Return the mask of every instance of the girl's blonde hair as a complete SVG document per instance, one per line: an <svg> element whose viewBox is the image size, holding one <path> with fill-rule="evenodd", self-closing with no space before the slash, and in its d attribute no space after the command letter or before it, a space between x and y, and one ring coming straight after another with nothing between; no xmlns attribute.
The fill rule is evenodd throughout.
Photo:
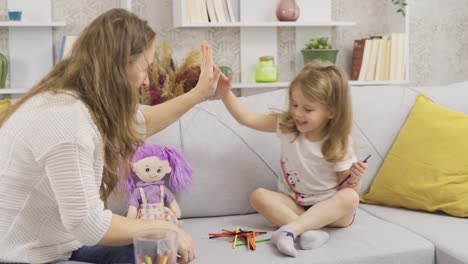
<svg viewBox="0 0 468 264"><path fill-rule="evenodd" d="M306 98L310 100L315 100L325 105L332 112L333 117L325 127L326 138L322 146L322 152L325 159L330 162L336 162L340 161L345 157L350 141L350 136L352 124L352 116L351 101L348 80L346 73L337 66L328 62L318 61L314 61L305 65L289 86L289 109L279 115L281 121L279 125L281 132L286 133L294 133L297 137L300 133L291 114L292 100L292 89L300 89Z"/></svg>
<svg viewBox="0 0 468 264"><path fill-rule="evenodd" d="M119 169L119 175L127 175L129 161L137 146L143 143L136 131L136 114L138 99L138 91L131 87L127 75L128 68L154 41L156 34L150 27L147 22L135 15L123 9L112 9L100 15L86 27L75 42L70 56L57 63L49 73L16 103L9 110L0 120L1 127L17 109L32 97L45 92L59 93L66 91L70 91L87 106L101 135L104 146L104 166L103 179L100 189L101 198L105 203L110 194L116 186L118 180L117 173Z"/></svg>

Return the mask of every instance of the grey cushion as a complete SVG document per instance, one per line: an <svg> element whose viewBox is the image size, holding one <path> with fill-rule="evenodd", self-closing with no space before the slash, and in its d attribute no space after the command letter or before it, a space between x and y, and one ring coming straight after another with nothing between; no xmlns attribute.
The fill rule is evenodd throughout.
<svg viewBox="0 0 468 264"><path fill-rule="evenodd" d="M423 238L405 229L381 220L359 209L352 227L335 229L334 228L326 229L330 234L330 240L323 246L314 250L298 250L298 256L294 259L280 254L271 242L258 243L256 251L252 252L246 250L245 246L233 249L227 239L223 238L209 239L208 233L220 233L222 229L234 230L237 225L247 230L264 230L269 232L264 237L269 237L276 228L260 215L255 214L235 216L185 219L182 228L192 235L196 248L198 257L194 263L201 263L205 264L214 263L232 264L245 263L293 263L297 264L304 263L341 263L345 264L356 263L362 264L369 263L410 263L414 264L423 263L434 263L434 249L432 244Z"/></svg>
<svg viewBox="0 0 468 264"><path fill-rule="evenodd" d="M446 215L423 212L397 208L393 208L374 205L361 204L360 207L364 210L386 221L393 223L412 231L430 241L435 245L436 251L436 259L437 263L450 264L457 264L468 263L468 255L466 234L468 234L468 219L452 217Z"/></svg>

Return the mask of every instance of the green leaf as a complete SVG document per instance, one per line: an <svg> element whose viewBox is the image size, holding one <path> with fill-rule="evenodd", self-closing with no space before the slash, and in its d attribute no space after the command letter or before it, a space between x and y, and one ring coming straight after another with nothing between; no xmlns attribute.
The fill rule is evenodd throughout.
<svg viewBox="0 0 468 264"><path fill-rule="evenodd" d="M332 47L332 43L325 37L320 37L318 38L314 38L310 39L308 43L305 44L305 48L308 49L331 49Z"/></svg>

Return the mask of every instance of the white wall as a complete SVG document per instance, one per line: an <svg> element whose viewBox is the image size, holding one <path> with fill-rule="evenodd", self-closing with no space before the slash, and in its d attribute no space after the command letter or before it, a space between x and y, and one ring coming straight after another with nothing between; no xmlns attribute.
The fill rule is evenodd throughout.
<svg viewBox="0 0 468 264"><path fill-rule="evenodd" d="M462 0L429 1L424 0L410 0L412 4L410 20L410 69L411 79L421 84L444 84L468 79L468 71L468 1ZM176 55L176 59L186 55L191 48L197 47L201 40L206 39L213 45L216 53L216 62L221 65L230 65L236 73L240 71L239 46L239 28L185 29L173 29L172 24L171 0L134 0L133 4L135 12L149 21L158 34L158 38L168 41L174 49ZM383 14L381 10L387 10L392 0L333 0L333 6L332 14L335 20L356 21L359 26L336 28L333 35L336 46L340 48L338 64L348 70L350 62L352 44L354 39L384 32L390 25L380 23L378 19L389 14ZM54 35L55 47L55 54L58 55L62 34L77 34L93 19L102 12L120 5L121 0L82 0L78 1L62 0L53 0L53 16L55 20L66 20L67 27L55 29ZM280 28L278 32L279 62L280 75L282 80L290 79L295 74L295 28ZM0 52L8 54L7 28L0 28ZM7 10L6 5L6 0L0 0L0 19L6 19Z"/></svg>

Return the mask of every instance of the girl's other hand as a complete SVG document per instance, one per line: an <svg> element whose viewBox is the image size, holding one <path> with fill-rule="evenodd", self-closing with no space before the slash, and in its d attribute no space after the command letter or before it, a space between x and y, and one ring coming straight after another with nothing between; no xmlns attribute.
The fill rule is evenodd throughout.
<svg viewBox="0 0 468 264"><path fill-rule="evenodd" d="M227 77L221 72L218 82L216 90L216 95L222 98L227 94L232 87L232 83L233 77L232 75ZM215 66L216 68L218 67L216 66Z"/></svg>
<svg viewBox="0 0 468 264"><path fill-rule="evenodd" d="M354 162L351 167L349 172L351 176L348 180L348 182L356 182L360 180L362 176L366 173L367 167L367 163L362 161L358 161L360 162Z"/></svg>

